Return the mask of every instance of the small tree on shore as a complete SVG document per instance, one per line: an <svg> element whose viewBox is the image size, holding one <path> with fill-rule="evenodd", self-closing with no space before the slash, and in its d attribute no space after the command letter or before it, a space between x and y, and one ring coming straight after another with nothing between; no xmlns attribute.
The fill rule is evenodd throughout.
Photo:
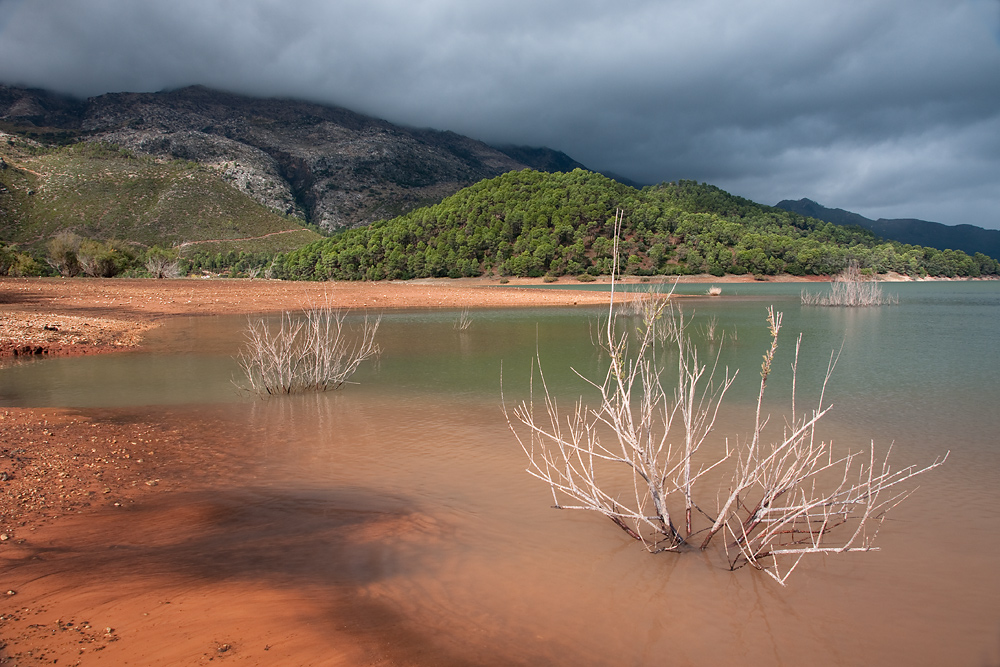
<svg viewBox="0 0 1000 667"><path fill-rule="evenodd" d="M179 254L176 249L166 249L159 246L154 246L146 252L145 263L145 268L152 278L163 279L167 278L172 279L180 276L180 265Z"/></svg>
<svg viewBox="0 0 1000 667"><path fill-rule="evenodd" d="M105 242L91 239L83 239L80 243L76 253L79 266L84 274L91 277L113 277L125 271L133 262L135 258L134 254L125 243L115 240Z"/></svg>
<svg viewBox="0 0 1000 667"><path fill-rule="evenodd" d="M62 231L50 240L47 244L47 255L46 260L52 268L65 278L78 275L81 269L77 256L81 243L83 239L74 233L67 231Z"/></svg>

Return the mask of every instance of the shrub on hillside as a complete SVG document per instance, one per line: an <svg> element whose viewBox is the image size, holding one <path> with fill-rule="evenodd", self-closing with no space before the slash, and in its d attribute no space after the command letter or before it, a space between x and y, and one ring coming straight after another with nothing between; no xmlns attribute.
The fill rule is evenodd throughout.
<svg viewBox="0 0 1000 667"><path fill-rule="evenodd" d="M116 240L105 242L89 239L85 239L80 242L77 252L77 261L82 272L86 275L92 277L114 277L126 271L134 265L136 257L135 253L123 242Z"/></svg>
<svg viewBox="0 0 1000 667"><path fill-rule="evenodd" d="M62 276L69 277L78 275L81 271L77 254L83 239L71 231L62 231L47 243L47 255L46 259L50 266Z"/></svg>

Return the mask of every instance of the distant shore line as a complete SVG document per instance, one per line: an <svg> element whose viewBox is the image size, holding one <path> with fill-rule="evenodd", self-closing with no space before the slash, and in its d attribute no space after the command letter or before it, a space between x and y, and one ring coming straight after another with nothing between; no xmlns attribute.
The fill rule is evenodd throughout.
<svg viewBox="0 0 1000 667"><path fill-rule="evenodd" d="M163 280L149 279L51 278L0 278L0 356L73 356L133 349L141 345L144 334L164 320L176 316L207 315L245 315L295 310L326 304L347 310L368 310L531 307L599 305L607 302L606 293L587 286L611 284L609 275L586 283L568 276L546 283L537 278L432 278L403 281L361 282L335 281L325 282L200 278ZM626 276L616 282L625 285L653 285L688 284L716 285L762 283L827 283L829 276L771 276L761 281L750 275L720 277L704 274L678 277L648 277ZM895 273L878 277L883 282L929 282L990 279L913 278ZM536 289L540 286L558 286L563 289Z"/></svg>

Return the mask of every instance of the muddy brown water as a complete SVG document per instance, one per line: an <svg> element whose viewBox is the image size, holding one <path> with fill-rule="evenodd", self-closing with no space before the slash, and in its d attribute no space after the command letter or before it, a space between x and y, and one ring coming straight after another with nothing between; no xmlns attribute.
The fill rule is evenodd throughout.
<svg viewBox="0 0 1000 667"><path fill-rule="evenodd" d="M221 450L238 452L251 464L231 476L221 469L218 488L169 494L129 510L76 516L45 535L62 572L83 582L104 582L104 601L133 593L145 580L170 581L174 594L220 586L220 605L242 585L280 591L280 601L230 600L249 615L297 613L303 628L300 664L321 664L330 646L322 637L352 636L363 648L358 660L407 664L557 664L982 665L1000 662L1000 511L1000 454L997 439L1000 364L993 349L1000 325L1000 289L993 285L900 286L900 306L861 313L798 307L796 290L777 288L692 305L694 328L714 315L720 328L738 333L723 351L722 362L742 370L717 429L719 437L747 433L759 357L764 347L763 306L772 301L787 314L783 353L790 352L795 332L804 331L803 394L810 395L832 349L844 348L829 396L835 407L823 430L841 447L894 444L893 462L926 463L950 448L949 463L920 479L916 493L892 513L879 534L879 552L813 558L803 563L784 588L750 569L731 573L717 552L649 555L601 516L552 510L548 489L524 472L525 460L500 411L500 373L509 402L526 396L531 356L540 355L551 387L567 402L584 392L567 367L592 376L603 364L589 343L598 310L475 311L469 331L454 330L455 313L406 312L387 315L380 333L383 355L340 392L259 401L243 399L231 389L242 318L192 318L171 323L146 353L98 359L60 359L6 367L2 399L7 405L147 406L149 419L184 420L186 413L215 419L220 429L202 436ZM779 416L788 400L781 369L773 382L771 412Z"/></svg>

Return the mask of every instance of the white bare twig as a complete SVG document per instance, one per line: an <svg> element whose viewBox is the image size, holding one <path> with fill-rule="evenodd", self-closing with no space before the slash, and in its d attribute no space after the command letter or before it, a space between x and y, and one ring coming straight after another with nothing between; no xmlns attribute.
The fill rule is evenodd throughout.
<svg viewBox="0 0 1000 667"><path fill-rule="evenodd" d="M468 308L464 308L461 312L455 323L455 329L461 331L466 331L471 327L473 320L470 315Z"/></svg>
<svg viewBox="0 0 1000 667"><path fill-rule="evenodd" d="M720 335L718 332L718 318L714 316L709 318L707 323L702 326L702 331L707 341L714 342L719 338L724 339L725 337L724 332Z"/></svg>
<svg viewBox="0 0 1000 667"><path fill-rule="evenodd" d="M791 414L780 437L768 443L763 434L771 418L763 410L765 391L777 353L782 314L769 307L766 317L772 340L764 355L752 433L738 447L719 449L713 456L702 456L703 445L714 428L724 396L736 377L726 369L722 380L715 379L720 356L708 364L700 362L698 350L686 333L685 316L666 299L644 299L641 325L632 333L618 325L615 314L614 279L618 269L615 262L609 316L598 343L611 362L602 380L583 379L596 391L597 401L593 406L579 399L568 412L561 411L545 382L540 359L533 369L531 397L510 410L504 405L507 422L528 458L527 472L549 485L556 508L600 512L651 551L675 551L694 546L691 537L701 534L699 547L706 550L720 533L731 570L749 565L768 574L782 585L806 555L870 550L886 513L909 494L898 485L945 462L947 454L924 467L910 466L893 471L887 457L877 458L874 445L862 451L835 454L830 444L817 438L816 426L830 409L824 394L839 355L832 354L815 408L800 416L796 402L800 336L792 365ZM697 502L697 483L723 464L730 466L728 487L717 488L718 508L713 518ZM676 353L677 372L673 390L664 390L664 345ZM540 410L536 415L534 377L541 381ZM621 213L616 216L615 259Z"/></svg>
<svg viewBox="0 0 1000 667"><path fill-rule="evenodd" d="M377 355L380 350L374 340L382 316L371 319L366 315L357 336L351 337L345 323L346 314L328 306L305 311L303 318L295 318L291 312L283 312L277 325L269 325L265 319L250 320L245 333L246 341L238 356L238 361L245 374L246 382L241 388L260 397L309 391L322 391L339 388L349 380L361 363Z"/></svg>
<svg viewBox="0 0 1000 667"><path fill-rule="evenodd" d="M801 305L836 306L844 306L848 307L889 305L898 304L898 297L884 295L882 289L875 276L866 276L862 274L857 262L852 261L845 270L833 277L831 284L831 293L826 296L810 293L803 290L801 294Z"/></svg>

